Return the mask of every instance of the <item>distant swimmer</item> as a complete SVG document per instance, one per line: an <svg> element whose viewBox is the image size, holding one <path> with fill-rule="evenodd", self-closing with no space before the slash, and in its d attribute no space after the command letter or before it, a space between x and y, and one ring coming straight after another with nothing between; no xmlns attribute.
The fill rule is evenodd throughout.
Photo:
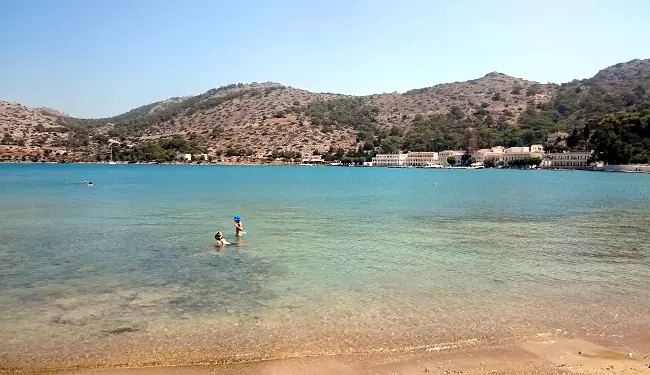
<svg viewBox="0 0 650 375"><path fill-rule="evenodd" d="M240 215L235 215L234 218L235 230L235 234L237 237L241 237L245 232L243 230L243 223Z"/></svg>
<svg viewBox="0 0 650 375"><path fill-rule="evenodd" d="M215 234L216 245L217 247L221 247L232 244L225 240L225 239L223 235L220 231L217 231Z"/></svg>
<svg viewBox="0 0 650 375"><path fill-rule="evenodd" d="M94 186L93 182L91 181L90 181L86 184L90 187Z"/></svg>
<svg viewBox="0 0 650 375"><path fill-rule="evenodd" d="M433 186L437 186L437 183L433 183Z"/></svg>

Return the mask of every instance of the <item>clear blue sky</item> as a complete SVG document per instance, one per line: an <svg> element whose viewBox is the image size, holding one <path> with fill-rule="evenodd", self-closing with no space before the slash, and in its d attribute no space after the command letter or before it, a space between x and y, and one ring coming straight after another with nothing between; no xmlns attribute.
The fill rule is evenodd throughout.
<svg viewBox="0 0 650 375"><path fill-rule="evenodd" d="M228 83L274 81L308 90L360 94L402 91L446 82L473 79L493 71L544 82L560 82L591 76L604 67L636 58L650 58L650 0L294 0L254 1L184 0L20 0L0 3L0 100L16 101L29 106L49 106L80 117L99 117L119 114L134 107L170 97L197 94Z"/></svg>

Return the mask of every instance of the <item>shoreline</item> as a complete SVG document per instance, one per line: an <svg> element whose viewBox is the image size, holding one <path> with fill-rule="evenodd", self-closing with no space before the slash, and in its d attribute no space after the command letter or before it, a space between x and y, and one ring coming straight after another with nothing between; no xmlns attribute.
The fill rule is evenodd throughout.
<svg viewBox="0 0 650 375"><path fill-rule="evenodd" d="M442 343L434 346L420 347L398 351L392 350L364 353L331 354L309 355L252 359L193 362L178 364L145 363L137 365L126 363L109 366L73 366L54 368L0 368L0 374L36 374L69 375L91 374L104 375L131 374L136 375L162 374L197 375L201 374L222 375L277 374L341 374L346 375L369 374L398 374L402 375L425 374L476 374L495 373L506 375L541 374L636 374L650 372L650 352L627 352L619 346L590 342L580 338L560 336L545 336L509 345L484 345L468 343Z"/></svg>
<svg viewBox="0 0 650 375"><path fill-rule="evenodd" d="M474 170L470 168L447 167L437 168L413 167L381 167L354 165L306 164L294 163L272 162L265 163L257 162L216 162L194 163L168 162L139 162L135 163L125 162L116 162L112 164L108 162L96 162L74 161L57 162L51 161L0 161L0 164L71 164L94 165L154 165L177 166L298 166L321 167L343 167L366 168L397 169L419 169L442 170ZM607 170L602 168L596 169L580 169L558 168L536 168L532 169L522 168L480 168L475 170L502 170L547 171L580 171L593 172L616 173L645 174L650 174L650 170Z"/></svg>

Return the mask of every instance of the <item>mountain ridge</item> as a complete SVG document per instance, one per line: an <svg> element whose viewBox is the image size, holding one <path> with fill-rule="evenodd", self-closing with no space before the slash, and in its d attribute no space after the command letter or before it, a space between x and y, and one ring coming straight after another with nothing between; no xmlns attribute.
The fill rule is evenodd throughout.
<svg viewBox="0 0 650 375"><path fill-rule="evenodd" d="M592 77L560 84L534 82L495 71L473 80L439 84L407 91L359 96L331 93L317 93L272 82L227 85L193 96L173 97L141 106L112 117L95 119L74 118L52 108L29 108L16 103L0 101L0 155L7 155L10 146L12 159L21 153L44 155L47 148L72 155L80 160L90 159L103 152L107 138L131 147L174 136L183 136L211 155L239 158L262 158L277 150L294 151L304 154L323 153L334 149L377 151L393 137L400 137L400 148L409 136L424 137L423 127L428 127L427 136L455 138L453 142L440 142L419 148L438 148L445 144L460 146L463 132L470 127L479 129L484 144L511 139L519 138L523 143L545 139L545 131L570 129L583 124L592 115L641 107L647 104L650 87L650 60L636 59L602 69ZM429 119L428 125L421 121Z"/></svg>

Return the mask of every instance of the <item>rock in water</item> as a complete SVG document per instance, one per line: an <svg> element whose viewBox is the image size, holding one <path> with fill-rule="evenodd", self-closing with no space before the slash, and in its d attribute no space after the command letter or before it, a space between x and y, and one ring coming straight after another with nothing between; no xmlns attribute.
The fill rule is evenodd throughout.
<svg viewBox="0 0 650 375"><path fill-rule="evenodd" d="M123 327L119 327L114 329L109 330L105 330L102 332L105 332L109 334L119 334L133 332L140 331L138 330L140 329L127 326Z"/></svg>

